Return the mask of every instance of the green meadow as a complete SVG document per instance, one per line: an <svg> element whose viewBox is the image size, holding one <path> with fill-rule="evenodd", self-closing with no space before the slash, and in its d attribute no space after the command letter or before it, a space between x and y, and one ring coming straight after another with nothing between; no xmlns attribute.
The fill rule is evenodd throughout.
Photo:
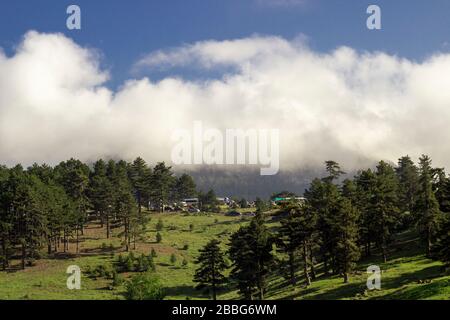
<svg viewBox="0 0 450 320"><path fill-rule="evenodd" d="M320 265L315 266L318 271L316 280L308 288L301 281L294 287L287 282L282 275L275 272L271 278L266 298L271 299L442 299L450 299L450 275L446 275L442 263L425 258L414 233L399 234L393 245L388 263L383 264L376 252L370 260L362 260L350 278L349 283L345 284L340 276L326 276L320 273ZM0 299L30 299L34 300L59 299L67 300L74 299L90 300L105 299L123 299L124 285L113 287L109 278L90 278L85 271L100 265L112 266L119 254L125 255L121 246L120 230L113 230L113 238L106 239L105 231L99 224L93 223L86 228L80 247L80 253L77 257L73 252L75 244L69 245L69 252L37 260L35 266L20 270L16 268L0 273ZM225 251L230 235L242 225L248 223L250 217L228 217L223 214L202 214L190 215L182 213L172 213L156 214L151 213L145 237L136 243L135 252L149 254L153 248L158 255L154 258L157 273L165 287L166 299L208 299L207 295L195 289L195 285L192 281L196 267L195 262L199 250L211 239L219 239ZM379 265L382 271L381 290L367 291L366 283L368 275L366 271L367 267L373 264ZM82 279L81 290L68 290L66 284L67 277L66 270L69 265L78 265L82 271ZM224 289L219 293L218 299L239 299L238 291ZM161 218L165 227L160 232L163 240L156 244L156 224ZM279 224L268 219L268 226L274 230ZM171 261L172 254L176 256L176 262ZM128 278L131 274L123 274L124 279ZM12 261L18 267L19 261Z"/></svg>

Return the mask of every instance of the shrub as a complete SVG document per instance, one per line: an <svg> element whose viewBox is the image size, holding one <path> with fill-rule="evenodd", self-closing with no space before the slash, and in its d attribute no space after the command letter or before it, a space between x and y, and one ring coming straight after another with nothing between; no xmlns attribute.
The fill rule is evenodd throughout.
<svg viewBox="0 0 450 320"><path fill-rule="evenodd" d="M149 266L150 267L148 258L143 254L141 254L141 255L137 260L137 271L141 272L145 272L149 270Z"/></svg>
<svg viewBox="0 0 450 320"><path fill-rule="evenodd" d="M189 230L192 232L194 229L194 224L191 223L189 226Z"/></svg>
<svg viewBox="0 0 450 320"><path fill-rule="evenodd" d="M183 250L188 250L189 249L189 245L187 244L186 243L183 247Z"/></svg>
<svg viewBox="0 0 450 320"><path fill-rule="evenodd" d="M188 261L184 258L182 262L182 266L185 267L188 265Z"/></svg>
<svg viewBox="0 0 450 320"><path fill-rule="evenodd" d="M158 231L162 231L162 230L164 226L162 219L159 219L156 225L156 230Z"/></svg>
<svg viewBox="0 0 450 320"><path fill-rule="evenodd" d="M158 232L156 235L156 242L159 243L162 241L162 237L160 233Z"/></svg>
<svg viewBox="0 0 450 320"><path fill-rule="evenodd" d="M156 267L154 263L153 258L150 254L147 258L148 263L149 267L149 270L156 271Z"/></svg>
<svg viewBox="0 0 450 320"><path fill-rule="evenodd" d="M164 290L156 274L147 272L148 273L139 274L132 277L131 280L126 283L126 287L125 298L129 300L160 300L164 299L165 295Z"/></svg>
<svg viewBox="0 0 450 320"><path fill-rule="evenodd" d="M152 248L151 253L151 257L153 257L153 258L157 257L157 254L155 250L153 249L155 248Z"/></svg>
<svg viewBox="0 0 450 320"><path fill-rule="evenodd" d="M125 272L129 272L134 271L134 256L130 254L125 260L124 266L124 270Z"/></svg>
<svg viewBox="0 0 450 320"><path fill-rule="evenodd" d="M114 270L112 274L112 279L113 277L112 286L115 287L120 286L124 281L123 277L121 276Z"/></svg>
<svg viewBox="0 0 450 320"><path fill-rule="evenodd" d="M170 262L173 264L175 264L177 260L176 255L174 254L172 254L170 258Z"/></svg>

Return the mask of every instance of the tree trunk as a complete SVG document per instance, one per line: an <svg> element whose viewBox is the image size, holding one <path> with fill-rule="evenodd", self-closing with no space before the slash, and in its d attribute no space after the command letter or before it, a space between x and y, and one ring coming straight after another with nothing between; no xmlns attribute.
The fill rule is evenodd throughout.
<svg viewBox="0 0 450 320"><path fill-rule="evenodd" d="M76 254L79 254L79 227L77 224L76 231Z"/></svg>
<svg viewBox="0 0 450 320"><path fill-rule="evenodd" d="M328 269L328 259L325 255L323 263L324 274L327 275L329 274Z"/></svg>
<svg viewBox="0 0 450 320"><path fill-rule="evenodd" d="M310 262L310 267L312 281L316 279L316 275L314 263L313 251L311 245L309 245L308 248L309 248Z"/></svg>
<svg viewBox="0 0 450 320"><path fill-rule="evenodd" d="M3 271L5 271L7 267L8 261L8 259L6 247L6 241L5 236L3 236L2 241L2 253L3 257L2 266Z"/></svg>
<svg viewBox="0 0 450 320"><path fill-rule="evenodd" d="M22 269L25 269L26 252L26 250L25 241L23 241L21 247L22 248L21 265Z"/></svg>
<svg viewBox="0 0 450 320"><path fill-rule="evenodd" d="M111 238L110 237L110 227L109 214L106 214L106 227L107 239Z"/></svg>
<svg viewBox="0 0 450 320"><path fill-rule="evenodd" d="M308 263L307 246L305 239L303 242L303 251L304 273L306 285L309 286L311 285L311 281L308 270Z"/></svg>
<svg viewBox="0 0 450 320"><path fill-rule="evenodd" d="M296 285L297 280L296 282L295 271L295 263L294 254L295 253L291 252L289 254L289 261L290 275L291 283L292 285Z"/></svg>
<svg viewBox="0 0 450 320"><path fill-rule="evenodd" d="M216 290L216 286L214 282L212 285L212 289L213 299L215 302L217 299Z"/></svg>
<svg viewBox="0 0 450 320"><path fill-rule="evenodd" d="M66 235L66 230L64 230L63 237L63 252L66 253L66 238L67 240Z"/></svg>
<svg viewBox="0 0 450 320"><path fill-rule="evenodd" d="M349 278L348 280L348 274L345 270L343 274L344 278L344 283L348 283Z"/></svg>

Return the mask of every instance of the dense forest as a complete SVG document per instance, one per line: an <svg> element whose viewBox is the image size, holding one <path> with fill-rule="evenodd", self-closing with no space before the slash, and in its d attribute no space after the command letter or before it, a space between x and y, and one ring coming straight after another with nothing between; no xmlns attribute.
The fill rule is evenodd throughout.
<svg viewBox="0 0 450 320"><path fill-rule="evenodd" d="M143 159L137 158L133 163L98 160L91 168L80 161L72 159L53 167L35 164L25 170L20 164L12 168L0 167L0 264L3 269L7 268L11 257L19 251L23 268L33 265L34 259L39 259L42 247L47 246L48 255L59 250L65 252L70 239L76 239L78 253L78 237L83 234L85 224L91 219L99 219L106 228L106 238L110 238L110 229L112 224L123 227L123 244L127 252L132 243L143 230L145 218L142 214L142 208L153 203L157 210L164 210L164 205L170 202L197 195L193 179L188 175L184 174L176 178L171 169L163 163L158 163L153 169L149 168ZM207 198L204 205L208 204Z"/></svg>
<svg viewBox="0 0 450 320"><path fill-rule="evenodd" d="M359 259L373 255L374 251L380 252L384 262L389 261L393 236L407 230L414 230L420 235L424 253L429 257L450 264L450 179L442 168L433 168L430 157L423 155L417 165L407 156L400 158L396 167L381 160L374 169L361 170L351 179L343 179L345 173L335 161L325 162L325 176L314 179L304 193L304 201L293 200L276 206L269 200L256 199L256 216L230 236L226 251L222 251L219 240L213 239L201 250L196 261L198 266L194 279L199 288L211 289L213 299L218 289L226 283L235 286L243 297L249 299L264 299L269 276L276 270L283 273L292 285L297 285L299 274L306 286L315 280L319 264L322 273L340 275L346 283ZM74 159L63 162L53 168L45 165L34 165L26 169L19 165L12 168L0 167L0 261L2 269L7 269L13 256L20 257L22 268L33 265L46 249L48 254L66 250L69 239L78 244L78 237L83 234L85 225L92 219L100 221L105 230L105 237L109 239L111 226L122 228L122 244L125 251L132 250L136 240L145 229L147 214L143 207L163 212L165 205L198 195L203 211L216 211L216 197L212 190L206 193L198 192L193 178L186 174L176 176L171 168L160 162L152 169L140 157L132 163L100 160L90 166ZM269 211L272 219L278 219L280 226L274 229L266 226Z"/></svg>
<svg viewBox="0 0 450 320"><path fill-rule="evenodd" d="M396 234L409 230L416 230L420 236L426 256L450 264L450 180L442 168L433 168L429 156L422 155L417 167L408 156L400 158L396 167L381 160L375 169L362 170L352 179L346 179L339 183L341 177L344 173L336 162L330 161L325 162L327 175L321 179L315 178L304 194L306 201L302 203L292 202L284 205L279 211L281 226L274 232L265 227L263 215L259 212L248 226L243 227L231 237L228 253L232 261L231 278L236 284L243 297L249 299L255 298L263 299L267 288L268 277L274 273L274 269L284 269L291 284L296 285L299 268L307 286L316 278L316 267L320 262L323 274L341 275L346 284L357 262L363 257L371 257L373 249L379 251L384 262L388 262L392 239ZM202 287L208 285L215 291L217 286L222 283L222 268L217 269L223 253L218 253L217 244L211 242L204 249L209 255L202 253L199 263L201 264L196 279ZM287 258L280 261L274 253L274 245Z"/></svg>

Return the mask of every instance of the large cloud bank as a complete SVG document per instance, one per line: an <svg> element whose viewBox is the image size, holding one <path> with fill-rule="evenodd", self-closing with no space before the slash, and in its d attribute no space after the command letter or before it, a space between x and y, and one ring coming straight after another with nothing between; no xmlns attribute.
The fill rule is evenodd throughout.
<svg viewBox="0 0 450 320"><path fill-rule="evenodd" d="M437 54L420 63L381 53L359 53L346 46L326 54L314 52L300 40L289 41L278 37L252 37L228 41L207 41L151 53L135 64L135 69L159 70L163 68L186 67L209 71L223 72L223 77L207 80L196 80L171 77L156 82L146 78L127 81L116 93L105 86L109 74L99 67L99 55L94 51L81 47L61 34L44 34L29 31L11 57L0 52L0 163L8 164L42 162L53 164L71 157L89 161L101 157L119 157L130 159L139 155L151 162L170 160L173 130L191 129L194 121L201 120L206 127L224 129L280 129L280 169L290 169L313 164L321 165L324 160L335 159L349 168L378 159L395 161L398 156L406 154L416 157L423 153L431 154L436 165L450 165L450 148L450 54Z"/></svg>

